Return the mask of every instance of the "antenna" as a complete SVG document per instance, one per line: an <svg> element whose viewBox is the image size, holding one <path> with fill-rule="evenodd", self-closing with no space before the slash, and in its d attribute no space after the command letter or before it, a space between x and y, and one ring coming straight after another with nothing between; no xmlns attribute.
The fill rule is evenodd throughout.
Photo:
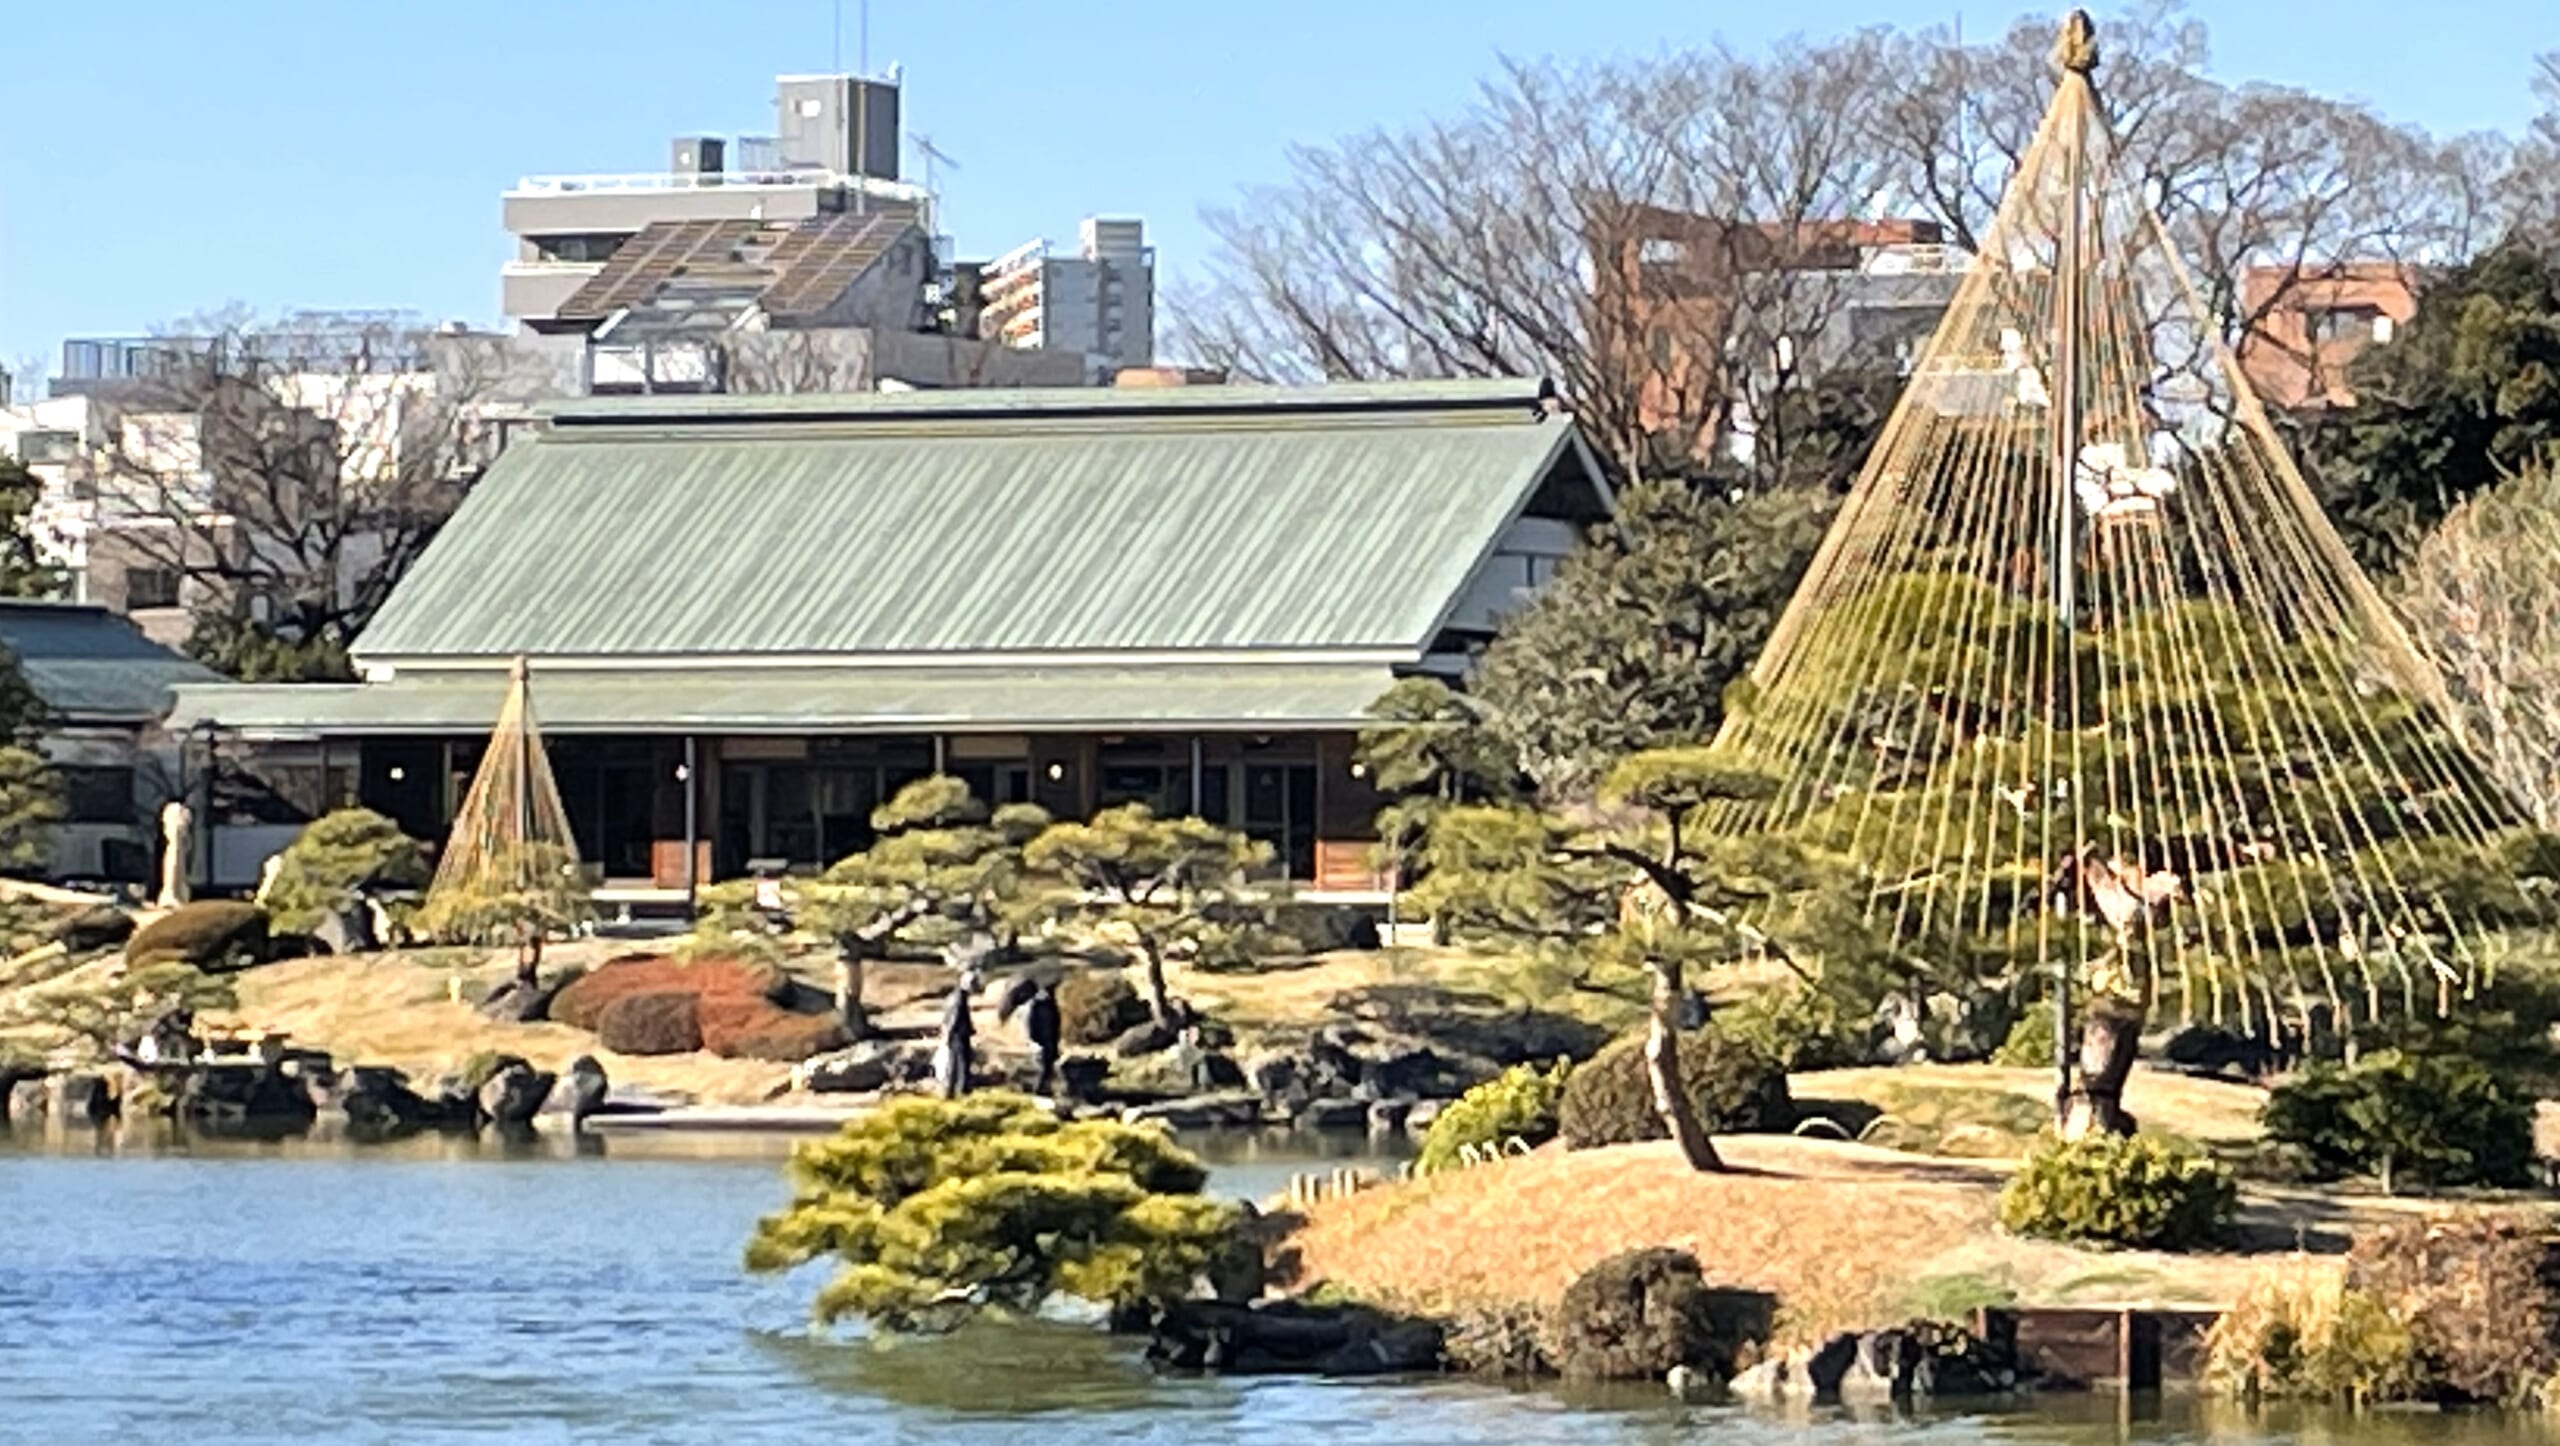
<svg viewBox="0 0 2560 1446"><path fill-rule="evenodd" d="M935 194L934 177L937 164L955 172L961 169L960 163L952 156L938 148L930 135L919 131L910 131L907 141L923 159L923 185L928 194Z"/></svg>

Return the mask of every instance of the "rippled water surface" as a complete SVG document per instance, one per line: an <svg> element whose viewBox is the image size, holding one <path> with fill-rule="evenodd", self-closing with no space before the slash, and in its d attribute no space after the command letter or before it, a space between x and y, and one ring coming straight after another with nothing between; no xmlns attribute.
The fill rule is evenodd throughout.
<svg viewBox="0 0 2560 1446"><path fill-rule="evenodd" d="M802 1315L810 1282L744 1276L737 1255L755 1216L780 1202L783 1139L615 1139L596 1151L429 1140L385 1149L169 1142L122 1146L22 1137L0 1140L0 1441L762 1442L1362 1442L2217 1441L2502 1442L2544 1438L2498 1418L2269 1419L2099 1397L2051 1402L2029 1413L1908 1420L1825 1414L1793 1421L1672 1402L1653 1388L1580 1395L1442 1380L1419 1384L1158 1378L1129 1344L1077 1326L982 1327L948 1338L879 1345L809 1336ZM1212 1143L1221 1168L1213 1188L1259 1198L1311 1163L1302 1147Z"/></svg>

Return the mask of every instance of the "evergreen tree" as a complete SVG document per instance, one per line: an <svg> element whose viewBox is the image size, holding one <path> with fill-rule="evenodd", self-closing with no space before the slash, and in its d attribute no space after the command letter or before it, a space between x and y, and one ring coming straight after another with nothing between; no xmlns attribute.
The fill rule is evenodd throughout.
<svg viewBox="0 0 2560 1446"><path fill-rule="evenodd" d="M1270 864L1270 846L1199 818L1159 818L1142 804L1127 804L1101 811L1090 822L1053 824L1024 846L1024 864L1063 886L1040 897L1050 917L1115 928L1133 937L1145 969L1151 1010L1158 1025L1173 1028L1180 1022L1166 983L1166 962L1177 952L1196 951L1223 927L1212 917L1215 906L1239 897L1252 873Z"/></svg>
<svg viewBox="0 0 2560 1446"><path fill-rule="evenodd" d="M1649 983L1646 1068L1663 1125L1695 1169L1719 1170L1723 1164L1692 1108L1676 1045L1689 970L1759 956L1791 961L1796 953L1842 971L1878 961L1878 941L1861 919L1864 891L1847 868L1783 839L1719 840L1707 825L1710 810L1767 797L1774 782L1701 747L1641 751L1619 761L1601 781L1594 804L1566 814L1519 803L1454 805L1436 816L1423 854L1428 871L1416 898L1456 935L1511 949L1565 954L1585 964L1641 967Z"/></svg>
<svg viewBox="0 0 2560 1446"><path fill-rule="evenodd" d="M2304 425L2301 450L2328 512L2367 569L2388 572L2403 567L2427 532L2453 508L2560 444L2560 248L2519 238L2434 278L2419 291L2416 315L2389 344L2368 348L2347 370L2355 405L2319 414Z"/></svg>
<svg viewBox="0 0 2560 1446"><path fill-rule="evenodd" d="M1489 734L1540 787L1568 793L1586 790L1616 759L1644 749L1699 743L1713 736L1723 714L1726 689L1749 668L1819 541L1832 506L1826 492L1793 489L1737 498L1683 481L1647 481L1622 492L1616 522L1595 530L1536 598L1506 619L1471 686Z"/></svg>
<svg viewBox="0 0 2560 1446"><path fill-rule="evenodd" d="M1023 847L1049 823L1046 813L1030 805L1011 805L989 812L957 778L938 775L908 784L871 816L878 837L871 846L830 866L811 889L810 924L836 941L840 962L839 1001L846 1027L858 1038L867 1031L862 1001L864 965L895 941L928 942L981 938L1008 949L1030 906L1024 898Z"/></svg>
<svg viewBox="0 0 2560 1446"><path fill-rule="evenodd" d="M41 498L42 483L15 458L0 456L0 599L48 599L60 597L64 591L63 570L44 559L33 533L32 512Z"/></svg>

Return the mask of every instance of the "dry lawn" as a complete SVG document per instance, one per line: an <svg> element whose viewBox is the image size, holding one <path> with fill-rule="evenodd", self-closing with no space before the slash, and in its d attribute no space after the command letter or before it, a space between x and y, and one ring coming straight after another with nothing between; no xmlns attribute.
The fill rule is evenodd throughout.
<svg viewBox="0 0 2560 1446"><path fill-rule="evenodd" d="M1910 1111L1914 1097L1931 1091L1998 1092L2027 1099L2049 1111L2055 1083L2051 1070L1974 1065L1917 1065L1808 1072L1790 1077L1791 1089L1798 1101L1851 1100L1867 1103L1890 1114ZM2258 1137L2257 1117L2267 1092L2254 1086L2137 1067L2126 1089L2125 1104L2145 1131L2180 1137L2201 1145L2238 1144Z"/></svg>
<svg viewBox="0 0 2560 1446"><path fill-rule="evenodd" d="M1353 1294L1430 1312L1548 1307L1577 1274L1616 1251L1663 1244L1695 1253L1710 1283L1776 1295L1782 1336L1797 1339L1931 1312L1948 1302L2101 1305L2227 1305L2271 1258L2293 1258L2298 1248L2342 1249L2345 1231L2426 1205L2299 1192L2249 1192L2243 1212L2244 1248L2227 1254L2173 1256L2141 1251L2103 1252L2010 1237L1996 1230L1996 1200L2006 1167L1986 1162L1929 1158L1845 1142L1778 1136L1730 1136L1717 1141L1735 1173L1696 1174L1667 1142L1571 1153L1554 1147L1500 1163L1387 1186L1313 1207L1293 1237L1300 1284L1328 1281Z"/></svg>

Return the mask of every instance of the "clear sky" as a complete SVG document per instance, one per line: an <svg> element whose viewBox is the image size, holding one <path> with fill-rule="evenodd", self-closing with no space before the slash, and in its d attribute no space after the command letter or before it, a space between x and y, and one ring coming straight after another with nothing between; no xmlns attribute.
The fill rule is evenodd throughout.
<svg viewBox="0 0 2560 1446"><path fill-rule="evenodd" d="M822 0L20 0L4 28L12 138L0 148L0 360L56 355L63 335L134 332L211 307L408 308L434 319L496 322L502 189L527 172L664 170L673 134L770 132L773 76L832 68L836 3ZM960 162L938 178L962 255L988 255L1039 235L1071 243L1079 217L1095 212L1144 216L1164 267L1178 274L1202 254L1199 208L1282 173L1286 146L1462 107L1500 55L1605 57L1721 40L1747 50L1790 32L1821 37L1879 21L1918 27L1959 18L1969 37L2002 31L2024 5L1877 0L1105 0L870 0L870 66L903 65L907 122ZM2225 0L2193 7L2212 29L2214 73L2357 97L2436 130L2517 129L2534 108L2526 85L2533 52L2560 46L2560 0ZM860 0L842 0L842 66L860 59Z"/></svg>

